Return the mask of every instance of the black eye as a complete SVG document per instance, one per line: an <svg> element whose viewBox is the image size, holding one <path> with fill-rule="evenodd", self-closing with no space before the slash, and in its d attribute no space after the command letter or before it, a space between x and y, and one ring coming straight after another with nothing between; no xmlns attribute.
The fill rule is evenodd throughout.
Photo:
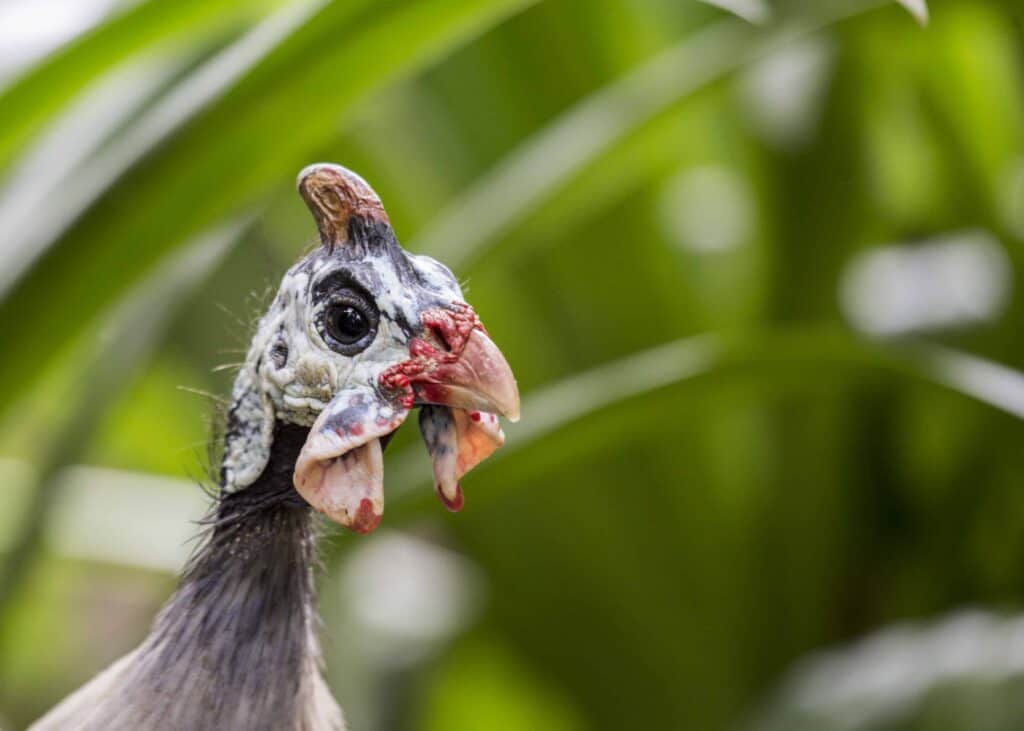
<svg viewBox="0 0 1024 731"><path fill-rule="evenodd" d="M363 312L351 305L346 304L331 307L327 315L327 324L330 335L339 342L346 344L351 344L363 338L370 330L369 320Z"/></svg>
<svg viewBox="0 0 1024 731"><path fill-rule="evenodd" d="M368 347L375 337L379 314L372 301L360 291L346 288L332 292L327 303L320 311L317 321L318 328L324 340L332 349L345 355L355 355Z"/></svg>

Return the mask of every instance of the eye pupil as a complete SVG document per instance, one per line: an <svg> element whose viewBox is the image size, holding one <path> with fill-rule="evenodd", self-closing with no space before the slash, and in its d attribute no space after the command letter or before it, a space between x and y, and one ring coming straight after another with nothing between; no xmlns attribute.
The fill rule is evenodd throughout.
<svg viewBox="0 0 1024 731"><path fill-rule="evenodd" d="M328 278L314 289L311 299L314 320L312 324L318 332L324 346L344 356L353 356L365 350L375 341L380 317L380 312L373 298L363 289L352 284L339 287L338 276Z"/></svg>
<svg viewBox="0 0 1024 731"><path fill-rule="evenodd" d="M334 338L343 343L353 343L366 335L369 330L369 321L365 314L352 305L343 305L334 308L330 317L331 334Z"/></svg>

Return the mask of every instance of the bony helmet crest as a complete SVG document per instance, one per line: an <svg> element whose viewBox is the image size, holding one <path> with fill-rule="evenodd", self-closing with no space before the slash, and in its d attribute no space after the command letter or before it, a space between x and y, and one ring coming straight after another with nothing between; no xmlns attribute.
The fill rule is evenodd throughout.
<svg viewBox="0 0 1024 731"><path fill-rule="evenodd" d="M259 323L245 362L237 376L228 417L221 480L224 491L235 492L253 483L267 466L276 420L311 427L295 467L294 487L313 507L344 526L366 534L379 524L384 505L382 449L414 407L420 407L420 429L432 459L436 491L446 506L457 511L464 501L458 480L505 441L497 416L518 420L519 398L516 383L508 364L463 296L457 281L446 266L426 256L411 255L400 247L378 196L361 177L335 164L315 164L301 171L297 185L316 222L322 244L287 271L269 309Z"/></svg>

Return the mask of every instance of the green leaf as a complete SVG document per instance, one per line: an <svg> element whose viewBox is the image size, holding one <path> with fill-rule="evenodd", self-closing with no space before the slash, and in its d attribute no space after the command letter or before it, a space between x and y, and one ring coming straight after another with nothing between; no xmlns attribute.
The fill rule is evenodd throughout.
<svg viewBox="0 0 1024 731"><path fill-rule="evenodd" d="M0 274L0 292L5 292L44 251L51 245L134 165L158 145L222 96L259 62L269 60L285 46L293 34L301 31L317 13L321 0L305 0L285 7L191 74L151 107L131 126L108 145L103 136L93 145L101 149L83 154L86 162L66 176L53 176L48 172L33 171L38 176L58 177L58 185L49 187L47 198L30 207L33 217L23 218L10 228L11 241L5 268ZM11 184L32 187L32 177L24 179L20 177ZM20 189L8 190L8 200L19 198ZM38 210L47 207L47 215L40 216Z"/></svg>
<svg viewBox="0 0 1024 731"><path fill-rule="evenodd" d="M139 52L149 52L186 40L193 43L254 17L268 4L267 0L178 0L174 2L147 0L118 14L46 58L0 92L0 172L7 165L22 146L36 134L52 115L63 107L79 92L100 75Z"/></svg>
<svg viewBox="0 0 1024 731"><path fill-rule="evenodd" d="M383 8L375 7L353 23L349 4L333 3L304 23L269 54L259 54L258 62L222 97L192 118L177 120L165 134L142 135L147 148L160 147L115 181L100 177L94 190L86 180L78 200L95 201L52 245L44 239L37 245L46 251L0 306L0 343L17 344L23 357L5 360L0 367L0 383L8 384L5 395L22 385L71 333L116 299L119 293L147 272L165 252L223 218L237 214L295 175L336 132L339 119L369 92L424 65L526 5L530 0L459 0L455 2L398 2ZM65 300L77 303L70 311L47 294L59 290ZM231 64L227 70L235 77L239 70Z"/></svg>
<svg viewBox="0 0 1024 731"><path fill-rule="evenodd" d="M772 11L766 0L701 0L707 4L715 6L734 14L752 23L759 24L767 22L772 17Z"/></svg>
<svg viewBox="0 0 1024 731"><path fill-rule="evenodd" d="M413 249L431 253L458 270L469 267L487 253L488 247L546 202L561 193L571 181L581 176L598 158L622 144L629 135L661 113L693 96L699 91L776 50L846 18L874 7L870 2L830 10L819 17L797 22L783 28L759 33L744 24L733 21L722 21L703 29L666 50L617 81L600 89L518 146L444 210L409 244Z"/></svg>
<svg viewBox="0 0 1024 731"><path fill-rule="evenodd" d="M556 196L571 179L579 175L594 160L655 114L715 81L757 55L754 32L743 23L724 20L689 37L584 100L518 146L444 210L410 244L411 248L434 255L456 270L469 267L486 253L486 247L549 198Z"/></svg>
<svg viewBox="0 0 1024 731"><path fill-rule="evenodd" d="M75 391L76 402L70 405L61 423L53 425L49 444L43 447L31 500L21 519L19 529L0 572L0 619L27 575L51 511L55 505L60 484L58 476L64 467L76 461L90 446L89 438L116 396L150 358L160 344L174 314L210 273L240 236L248 222L238 221L200 238L183 251L174 255L150 281L143 282L122 301L90 349L89 362L84 368Z"/></svg>

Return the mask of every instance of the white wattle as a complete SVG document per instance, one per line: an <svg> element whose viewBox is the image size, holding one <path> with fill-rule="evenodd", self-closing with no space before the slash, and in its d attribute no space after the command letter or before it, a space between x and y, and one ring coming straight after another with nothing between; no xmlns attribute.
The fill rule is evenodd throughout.
<svg viewBox="0 0 1024 731"><path fill-rule="evenodd" d="M364 501L369 500L374 516L383 514L384 499L383 490L383 455L380 440L375 438L327 462L322 474L323 508L331 516L346 515L351 523L361 512L366 513Z"/></svg>
<svg viewBox="0 0 1024 731"><path fill-rule="evenodd" d="M383 482L383 451L380 438L398 428L408 413L407 409L396 410L389 405L379 401L371 388L362 393L348 393L335 399L320 414L311 428L296 463L294 475L294 487L310 505L336 522L357 532L368 533L379 523L384 507Z"/></svg>
<svg viewBox="0 0 1024 731"><path fill-rule="evenodd" d="M456 469L456 475L459 479L504 444L505 436L500 427L498 416L490 412L456 410L454 414L455 425L457 434L458 454Z"/></svg>
<svg viewBox="0 0 1024 731"><path fill-rule="evenodd" d="M421 432L428 451L432 459L435 487L440 498L449 509L458 510L462 507L463 497L459 481L466 473L496 450L504 441L504 435L500 428L497 416L488 412L470 411L439 406L424 406L421 411L420 420Z"/></svg>
<svg viewBox="0 0 1024 731"><path fill-rule="evenodd" d="M461 491L458 483L457 464L458 453L457 434L452 408L435 405L421 407L420 422L421 434L432 461L435 488L443 503L451 509L458 509L461 505Z"/></svg>

